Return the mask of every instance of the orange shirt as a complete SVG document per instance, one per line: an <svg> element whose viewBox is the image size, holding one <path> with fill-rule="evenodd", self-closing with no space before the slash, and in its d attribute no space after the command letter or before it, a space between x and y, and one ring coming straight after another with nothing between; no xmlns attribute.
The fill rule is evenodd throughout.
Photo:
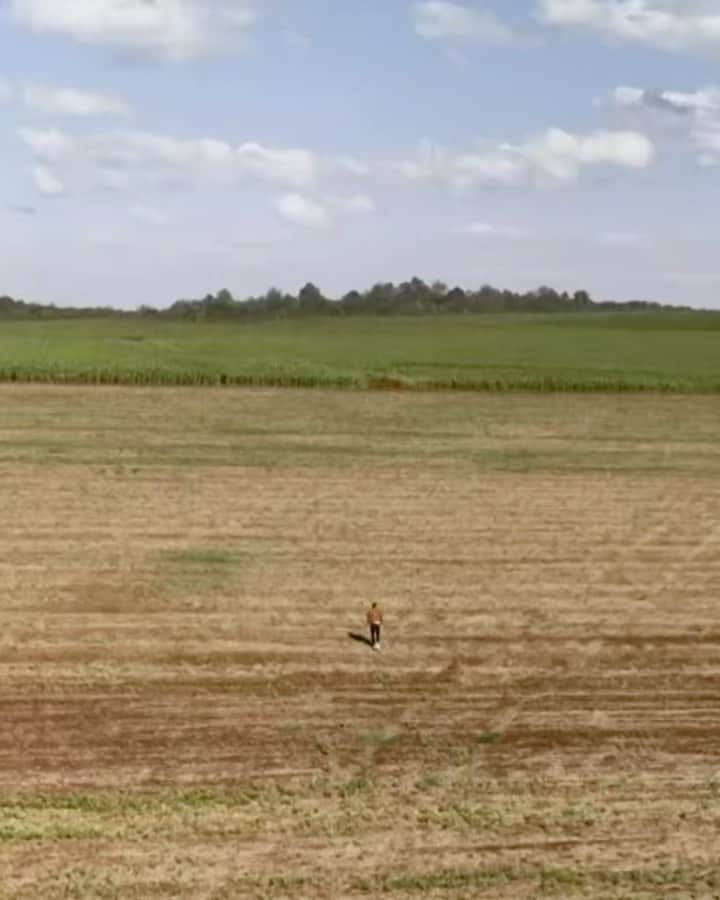
<svg viewBox="0 0 720 900"><path fill-rule="evenodd" d="M383 622L383 614L382 610L378 607L371 607L367 613L367 621L369 625L381 625Z"/></svg>

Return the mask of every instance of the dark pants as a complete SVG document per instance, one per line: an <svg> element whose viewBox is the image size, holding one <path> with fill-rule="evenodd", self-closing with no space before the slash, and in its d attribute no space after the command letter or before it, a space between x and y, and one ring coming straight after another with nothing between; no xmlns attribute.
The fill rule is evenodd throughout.
<svg viewBox="0 0 720 900"><path fill-rule="evenodd" d="M370 627L371 640L372 644L380 643L380 632L381 628L380 624L371 624Z"/></svg>

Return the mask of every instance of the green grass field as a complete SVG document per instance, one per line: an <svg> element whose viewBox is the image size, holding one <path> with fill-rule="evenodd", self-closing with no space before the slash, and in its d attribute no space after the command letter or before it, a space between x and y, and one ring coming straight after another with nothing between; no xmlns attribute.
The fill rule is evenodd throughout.
<svg viewBox="0 0 720 900"><path fill-rule="evenodd" d="M330 318L251 323L158 321L147 319L34 322L4 322L0 328L0 381L16 381L147 384L241 384L291 386L424 387L493 390L587 391L647 390L689 392L720 392L720 314L668 313L633 314L519 315L428 318Z"/></svg>

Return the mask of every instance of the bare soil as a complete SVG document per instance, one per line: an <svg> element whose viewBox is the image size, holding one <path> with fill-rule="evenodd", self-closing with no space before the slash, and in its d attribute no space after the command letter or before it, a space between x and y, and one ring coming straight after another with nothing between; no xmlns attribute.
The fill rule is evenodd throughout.
<svg viewBox="0 0 720 900"><path fill-rule="evenodd" d="M707 397L493 397L276 391L7 387L0 389L0 897L6 898L462 897L720 897L720 620L720 400ZM382 653L350 636L364 633L364 610L375 599L386 609Z"/></svg>

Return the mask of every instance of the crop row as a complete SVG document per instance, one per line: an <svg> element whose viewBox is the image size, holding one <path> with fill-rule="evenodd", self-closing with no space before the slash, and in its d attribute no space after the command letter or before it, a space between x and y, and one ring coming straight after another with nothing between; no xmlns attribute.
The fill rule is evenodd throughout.
<svg viewBox="0 0 720 900"><path fill-rule="evenodd" d="M64 384L122 385L214 386L296 387L301 388L328 387L380 390L453 390L487 392L625 392L646 391L670 393L694 392L720 393L720 383L708 382L700 385L693 379L667 379L611 374L605 377L591 375L587 377L535 374L497 373L487 376L480 374L470 377L410 377L400 374L346 374L326 371L317 374L278 370L236 373L154 368L70 368L13 365L0 368L0 382Z"/></svg>

